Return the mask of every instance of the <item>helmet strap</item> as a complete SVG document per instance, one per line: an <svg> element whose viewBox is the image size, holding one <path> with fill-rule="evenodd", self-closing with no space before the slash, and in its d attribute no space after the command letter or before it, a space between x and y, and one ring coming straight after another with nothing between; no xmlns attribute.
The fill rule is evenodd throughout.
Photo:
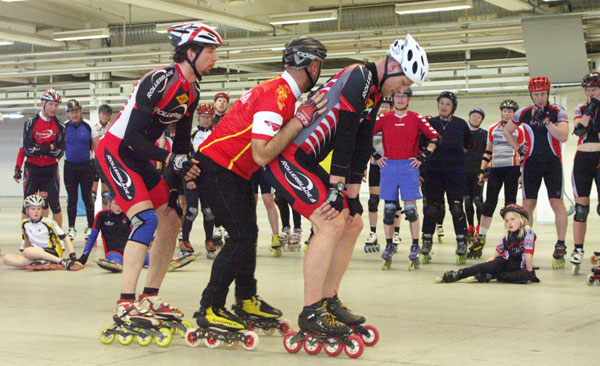
<svg viewBox="0 0 600 366"><path fill-rule="evenodd" d="M191 60L187 57L187 50L185 60L191 67L197 79L197 81L201 81L202 80L202 76L197 70L195 66L195 63L199 57L204 48L202 47L201 47L194 57L193 61L189 61Z"/></svg>
<svg viewBox="0 0 600 366"><path fill-rule="evenodd" d="M378 91L381 92L383 86L385 81L389 78L398 76L402 76L406 75L402 71L395 73L388 74L388 62L390 58L387 54L386 57L384 68L384 73L382 78L377 87Z"/></svg>

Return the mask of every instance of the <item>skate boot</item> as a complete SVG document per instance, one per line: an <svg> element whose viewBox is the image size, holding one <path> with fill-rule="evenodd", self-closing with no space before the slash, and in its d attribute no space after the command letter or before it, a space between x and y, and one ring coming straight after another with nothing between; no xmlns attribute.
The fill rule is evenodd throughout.
<svg viewBox="0 0 600 366"><path fill-rule="evenodd" d="M209 259L214 259L217 248L214 241L212 240L207 240L205 241L206 257Z"/></svg>
<svg viewBox="0 0 600 366"><path fill-rule="evenodd" d="M86 243L91 233L91 231L90 227L86 227L84 230L84 240Z"/></svg>
<svg viewBox="0 0 600 366"><path fill-rule="evenodd" d="M379 336L378 330L373 326L369 325L363 326L366 320L364 316L354 314L348 307L341 303L341 302L337 294L332 297L324 299L324 307L339 321L350 327L353 333L361 337L363 343L367 346L373 346L378 342Z"/></svg>
<svg viewBox="0 0 600 366"><path fill-rule="evenodd" d="M222 228L223 234L223 242L227 242L225 241L230 238L230 237L226 229L224 228Z"/></svg>
<svg viewBox="0 0 600 366"><path fill-rule="evenodd" d="M572 269L572 273L573 275L577 275L578 274L580 269L580 265L583 259L584 253L583 249L579 248L575 248L571 255L571 257L570 261L573 265Z"/></svg>
<svg viewBox="0 0 600 366"><path fill-rule="evenodd" d="M591 286L595 284L600 285L600 266L596 266L598 267L593 267L591 270L592 274L589 275L587 279L587 283Z"/></svg>
<svg viewBox="0 0 600 366"><path fill-rule="evenodd" d="M432 256L431 258L432 251L431 253L433 242L433 235L431 234L422 234L422 238L423 244L421 250L421 263L424 264L430 263Z"/></svg>
<svg viewBox="0 0 600 366"><path fill-rule="evenodd" d="M213 233L212 240L215 247L215 250L222 247L224 243L223 234L224 229L221 227L215 227L213 231Z"/></svg>
<svg viewBox="0 0 600 366"><path fill-rule="evenodd" d="M257 295L256 295L246 299L237 299L237 302L231 307L234 313L247 324L249 330L262 329L265 334L272 335L278 329L282 335L284 335L291 330L291 324L285 320L281 320L282 312L267 303Z"/></svg>
<svg viewBox="0 0 600 366"><path fill-rule="evenodd" d="M282 245L280 241L280 239L278 235L273 235L270 249L271 248L273 255L275 258L283 256L282 255Z"/></svg>
<svg viewBox="0 0 600 366"><path fill-rule="evenodd" d="M364 249L365 253L371 253L378 252L380 251L380 247L378 243L378 240L376 234L377 233L371 232L368 237L364 245Z"/></svg>
<svg viewBox="0 0 600 366"><path fill-rule="evenodd" d="M228 349L235 349L240 341L245 350L252 350L256 348L259 340L257 335L254 331L246 330L246 325L241 319L224 308L209 307L201 309L193 315L199 327L199 328L188 330L185 339L187 345L194 347L199 346L202 339L204 339L204 344L209 348L217 348L223 342Z"/></svg>
<svg viewBox="0 0 600 366"><path fill-rule="evenodd" d="M294 332L290 332L284 336L284 347L290 353L297 353L302 347L308 353L312 355L316 355L324 348L326 353L331 356L338 356L344 350L347 355L352 358L358 358L364 351L364 344L361 338L354 334L350 328L344 324L336 320L336 318L323 307L323 300L310 306L305 306L299 316L298 323L301 329L298 333Z"/></svg>
<svg viewBox="0 0 600 366"><path fill-rule="evenodd" d="M143 294L139 296L139 306L144 308L152 312L157 319L164 321L174 320L183 318L184 314L178 309L163 301L156 295L145 295Z"/></svg>
<svg viewBox="0 0 600 366"><path fill-rule="evenodd" d="M290 230L290 228L291 227L287 226L282 229L280 234L279 237L280 242L284 251L290 251L289 246L289 241L291 237Z"/></svg>
<svg viewBox="0 0 600 366"><path fill-rule="evenodd" d="M394 232L393 237L393 243L397 245L399 245L401 241L400 234L398 232Z"/></svg>
<svg viewBox="0 0 600 366"><path fill-rule="evenodd" d="M116 262L107 260L102 258L100 258L96 260L97 265L101 268L109 271L114 273L118 273L122 272L123 268L124 267L120 264Z"/></svg>
<svg viewBox="0 0 600 366"><path fill-rule="evenodd" d="M436 224L436 230L438 241L439 243L443 243L443 239L445 234L444 231L442 224Z"/></svg>
<svg viewBox="0 0 600 366"><path fill-rule="evenodd" d="M397 245L393 243L387 243L384 251L381 256L383 260L382 266L382 270L391 269L392 260L392 256L397 252Z"/></svg>
<svg viewBox="0 0 600 366"><path fill-rule="evenodd" d="M469 225L468 227L467 236L467 244L472 244L475 238L475 229L473 225Z"/></svg>
<svg viewBox="0 0 600 366"><path fill-rule="evenodd" d="M467 253L467 246L466 239L464 235L457 235L457 248L455 253L457 254L456 263L458 265L462 265L466 263Z"/></svg>
<svg viewBox="0 0 600 366"><path fill-rule="evenodd" d="M452 270L445 272L441 278L437 278L439 282L448 283L454 282L459 280L459 273L455 271Z"/></svg>
<svg viewBox="0 0 600 366"><path fill-rule="evenodd" d="M301 246L300 241L301 243L302 229L300 228L294 228L293 233L292 233L288 243L288 250L291 251L296 251L294 252L300 251Z"/></svg>
<svg viewBox="0 0 600 366"><path fill-rule="evenodd" d="M560 269L564 268L565 262L564 255L565 257L566 251L566 246L557 242L555 245L555 249L553 253L553 259L552 268L555 269Z"/></svg>
<svg viewBox="0 0 600 366"><path fill-rule="evenodd" d="M493 279L493 275L489 273L479 273L474 276L476 280L480 283L487 283L491 281Z"/></svg>
<svg viewBox="0 0 600 366"><path fill-rule="evenodd" d="M409 271L416 270L419 268L419 264L420 264L419 258L420 248L418 244L413 243L410 248L409 261Z"/></svg>
<svg viewBox="0 0 600 366"><path fill-rule="evenodd" d="M471 246L467 255L467 259L477 259L481 257L483 248L485 245L486 239L486 235L477 235L471 245Z"/></svg>
<svg viewBox="0 0 600 366"><path fill-rule="evenodd" d="M74 227L69 227L67 234L67 235L70 239L72 242L75 239L77 231Z"/></svg>
<svg viewBox="0 0 600 366"><path fill-rule="evenodd" d="M194 253L185 253L172 260L170 264L169 263L168 271L170 272L183 267L187 265L196 259L196 257Z"/></svg>
<svg viewBox="0 0 600 366"><path fill-rule="evenodd" d="M162 323L161 320L157 319L152 312L141 307L132 300L119 300L116 312L113 317L114 325L102 328L100 332L100 339L102 343L109 344L113 342L116 336L120 344L126 345L130 344L135 337L139 345L145 346L151 343L153 338L159 346L164 347L170 344L172 339L172 334L168 327L161 327Z"/></svg>
<svg viewBox="0 0 600 366"><path fill-rule="evenodd" d="M185 241L181 240L180 242L179 240L179 247L181 255L187 254L190 253L194 253L194 250L189 241Z"/></svg>

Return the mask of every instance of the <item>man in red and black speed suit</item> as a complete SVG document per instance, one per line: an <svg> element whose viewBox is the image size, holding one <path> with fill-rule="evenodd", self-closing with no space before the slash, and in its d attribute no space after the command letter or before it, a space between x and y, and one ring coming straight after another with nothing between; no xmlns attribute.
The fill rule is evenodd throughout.
<svg viewBox="0 0 600 366"><path fill-rule="evenodd" d="M26 158L24 173L24 197L38 193L47 200L44 210L44 216L48 216L48 207L52 210L54 221L62 227L62 214L59 199L60 188L58 166L58 160L64 155L65 143L65 126L56 116L62 97L55 91L51 89L44 92L41 97L41 111L29 119L24 125L23 140L23 150Z"/></svg>

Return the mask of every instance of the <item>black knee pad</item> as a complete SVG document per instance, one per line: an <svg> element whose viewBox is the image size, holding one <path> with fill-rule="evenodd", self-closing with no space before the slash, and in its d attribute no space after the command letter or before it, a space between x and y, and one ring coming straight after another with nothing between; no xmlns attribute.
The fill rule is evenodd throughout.
<svg viewBox="0 0 600 366"><path fill-rule="evenodd" d="M198 209L195 207L188 207L186 211L186 214L185 219L193 222L196 218L198 213Z"/></svg>
<svg viewBox="0 0 600 366"><path fill-rule="evenodd" d="M439 217L440 217L444 209L443 206L443 202L427 200L424 207L423 211L424 213L424 217L428 219L435 220Z"/></svg>
<svg viewBox="0 0 600 366"><path fill-rule="evenodd" d="M375 194L370 194L370 196L368 202L368 208L369 212L377 212L378 210L378 205L380 200L379 195Z"/></svg>
<svg viewBox="0 0 600 366"><path fill-rule="evenodd" d="M417 207L415 204L407 204L403 212L407 221L412 222L414 222L418 220L418 216Z"/></svg>
<svg viewBox="0 0 600 366"><path fill-rule="evenodd" d="M450 212L453 218L457 220L462 220L464 217L464 212L461 201L452 201L450 204Z"/></svg>
<svg viewBox="0 0 600 366"><path fill-rule="evenodd" d="M202 208L202 210L201 210L205 220L207 221L211 221L215 219L215 218L213 214L211 209L209 208Z"/></svg>
<svg viewBox="0 0 600 366"><path fill-rule="evenodd" d="M582 205L577 203L575 206L575 210L574 221L579 222L586 222L589 212L589 205Z"/></svg>
<svg viewBox="0 0 600 366"><path fill-rule="evenodd" d="M383 220L384 224L389 225L393 225L394 223L395 215L397 208L396 203L392 201L385 201L384 210L384 218Z"/></svg>

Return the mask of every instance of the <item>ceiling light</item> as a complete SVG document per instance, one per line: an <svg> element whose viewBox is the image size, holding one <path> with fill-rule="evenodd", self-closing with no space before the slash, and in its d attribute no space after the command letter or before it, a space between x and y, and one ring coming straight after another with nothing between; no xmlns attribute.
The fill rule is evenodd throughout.
<svg viewBox="0 0 600 366"><path fill-rule="evenodd" d="M2 114L0 113L1 120L2 119L16 119L23 118L24 116L24 115L20 113Z"/></svg>
<svg viewBox="0 0 600 366"><path fill-rule="evenodd" d="M54 32L53 37L54 41L84 40L87 39L110 38L110 32L108 28L99 28L97 29L86 29L71 31Z"/></svg>
<svg viewBox="0 0 600 366"><path fill-rule="evenodd" d="M10 45L14 45L14 41L2 40L0 40L0 46Z"/></svg>
<svg viewBox="0 0 600 366"><path fill-rule="evenodd" d="M304 23L327 21L333 20L337 20L338 16L337 10L324 10L320 11L314 11L294 13L277 14L269 16L269 23L273 25L293 24Z"/></svg>
<svg viewBox="0 0 600 366"><path fill-rule="evenodd" d="M395 12L401 15L433 12L457 10L468 9L472 8L472 0L458 0L454 1L448 0L433 0L429 1L416 1L414 2L395 4Z"/></svg>

